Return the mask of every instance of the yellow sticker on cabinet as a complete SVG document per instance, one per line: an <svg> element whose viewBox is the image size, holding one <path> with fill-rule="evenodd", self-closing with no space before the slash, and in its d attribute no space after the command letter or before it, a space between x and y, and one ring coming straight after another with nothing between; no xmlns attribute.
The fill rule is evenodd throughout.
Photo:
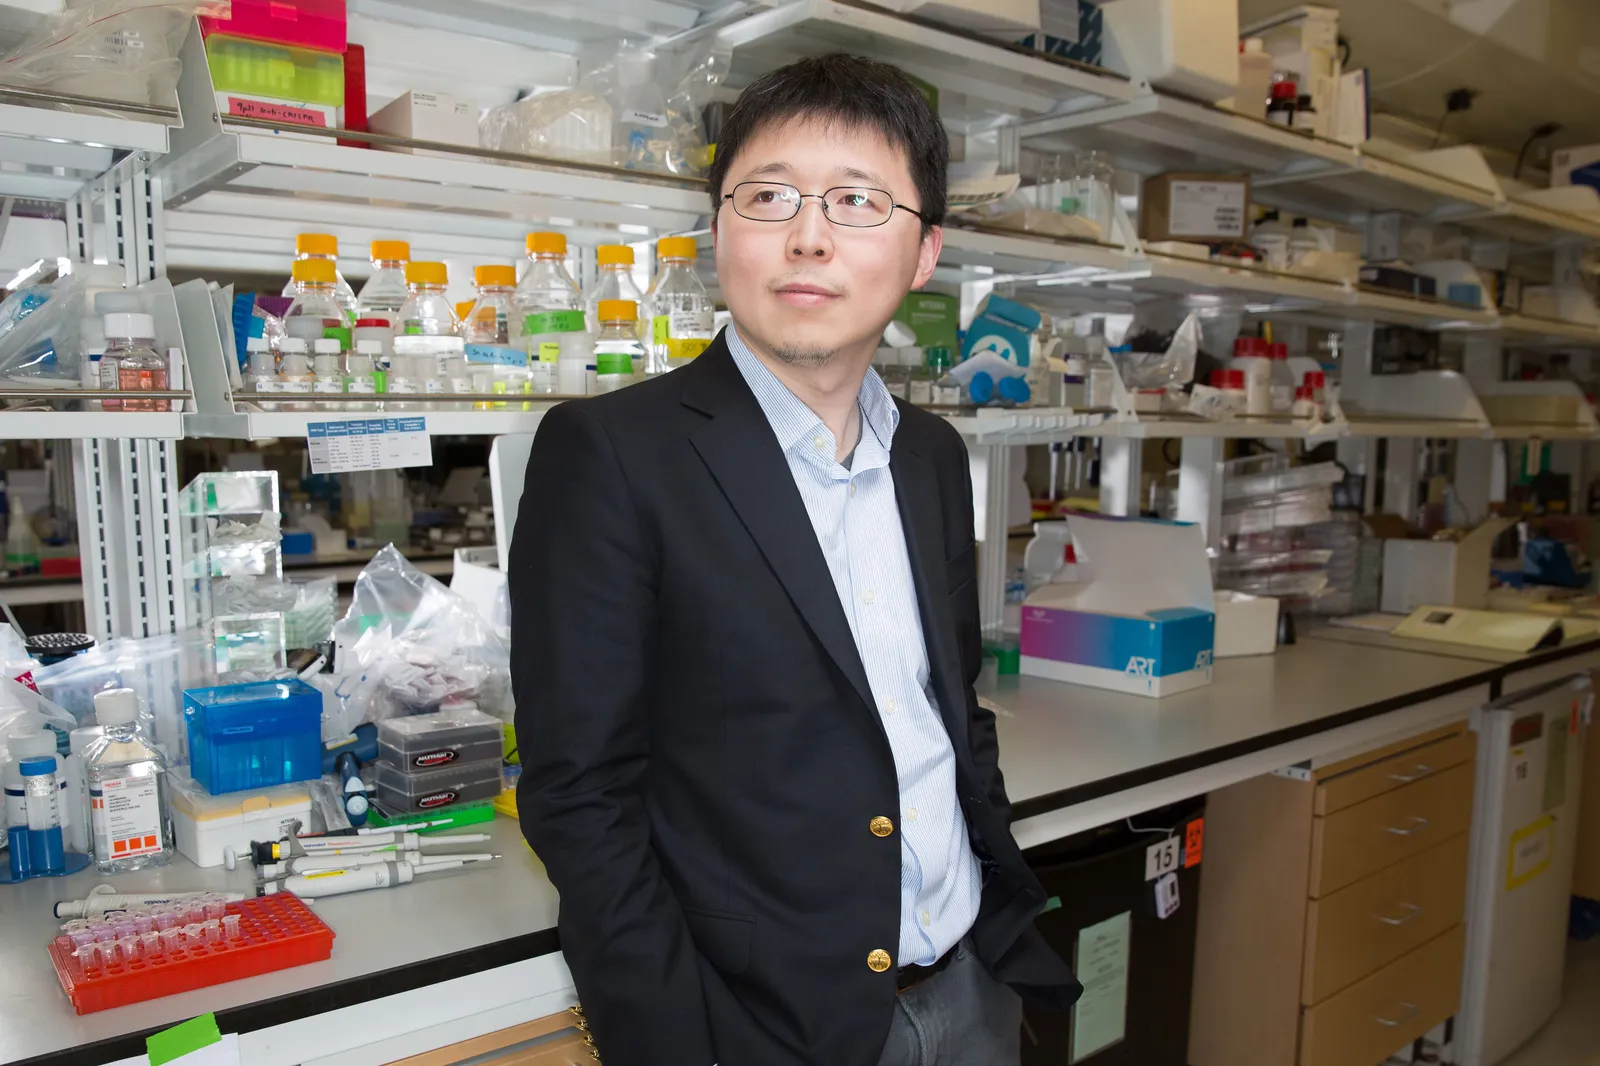
<svg viewBox="0 0 1600 1066"><path fill-rule="evenodd" d="M1512 891L1533 880L1548 869L1552 859L1554 844L1554 819L1549 816L1545 816L1513 833L1510 840L1506 884L1506 891Z"/></svg>

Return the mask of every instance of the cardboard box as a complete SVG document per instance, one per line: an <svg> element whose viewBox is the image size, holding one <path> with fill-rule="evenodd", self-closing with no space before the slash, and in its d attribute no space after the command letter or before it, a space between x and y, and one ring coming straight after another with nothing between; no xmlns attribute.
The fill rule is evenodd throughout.
<svg viewBox="0 0 1600 1066"><path fill-rule="evenodd" d="M1203 533L1198 525L1074 514L1069 522L1080 579L1076 584L1049 584L1033 592L1022 606L1021 673L1155 698L1211 683L1215 622L1213 595Z"/></svg>
<svg viewBox="0 0 1600 1066"><path fill-rule="evenodd" d="M1148 241L1174 241L1215 242L1244 240L1247 236L1250 213L1250 179L1248 175L1171 172L1147 178L1143 184L1139 217L1139 237Z"/></svg>
<svg viewBox="0 0 1600 1066"><path fill-rule="evenodd" d="M1213 659L1271 654L1276 650L1280 602L1277 598L1256 596L1234 591L1217 591L1214 596L1215 628Z"/></svg>
<svg viewBox="0 0 1600 1066"><path fill-rule="evenodd" d="M944 294L912 291L903 300L894 318L912 327L916 344L921 347L946 347L953 352L957 350L960 321L960 306L957 297Z"/></svg>
<svg viewBox="0 0 1600 1066"><path fill-rule="evenodd" d="M1492 517L1456 541L1389 539L1384 543L1381 610L1387 613L1409 614L1419 607L1431 605L1477 608L1487 607L1492 544L1499 535L1516 524L1516 519Z"/></svg>
<svg viewBox="0 0 1600 1066"><path fill-rule="evenodd" d="M1137 80L1146 80L1156 87L1210 104L1235 95L1239 78L1238 49L1239 29L1237 0L1117 0L1100 5L1104 16L1104 60L1107 67Z"/></svg>
<svg viewBox="0 0 1600 1066"><path fill-rule="evenodd" d="M477 101L470 98L459 98L450 94L412 91L400 96L368 117L370 131L417 140L476 147L479 143ZM372 147L412 154L415 150L409 147L375 143Z"/></svg>

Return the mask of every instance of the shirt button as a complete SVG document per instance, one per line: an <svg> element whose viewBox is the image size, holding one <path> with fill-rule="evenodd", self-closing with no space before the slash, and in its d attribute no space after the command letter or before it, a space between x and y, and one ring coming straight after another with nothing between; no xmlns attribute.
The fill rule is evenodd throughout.
<svg viewBox="0 0 1600 1066"><path fill-rule="evenodd" d="M918 816L918 812L917 808L913 807L907 810L906 815L907 820L913 822L917 820Z"/></svg>
<svg viewBox="0 0 1600 1066"><path fill-rule="evenodd" d="M812 443L815 450L821 451L825 448L826 444L825 438L819 435L812 438Z"/></svg>
<svg viewBox="0 0 1600 1066"><path fill-rule="evenodd" d="M921 917L922 924L926 927L931 925L931 915L929 911L923 911Z"/></svg>
<svg viewBox="0 0 1600 1066"><path fill-rule="evenodd" d="M898 709L898 705L897 701L893 699L888 699L884 705L884 712L890 715L894 714Z"/></svg>
<svg viewBox="0 0 1600 1066"><path fill-rule="evenodd" d="M869 588L864 591L862 597L864 603L870 605L874 602L875 596L874 590Z"/></svg>
<svg viewBox="0 0 1600 1066"><path fill-rule="evenodd" d="M856 483L853 480L849 483L848 494L852 498L856 495L857 487Z"/></svg>

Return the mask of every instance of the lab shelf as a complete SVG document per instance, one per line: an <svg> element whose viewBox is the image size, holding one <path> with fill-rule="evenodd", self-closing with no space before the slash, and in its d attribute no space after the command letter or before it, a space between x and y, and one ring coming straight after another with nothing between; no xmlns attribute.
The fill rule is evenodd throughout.
<svg viewBox="0 0 1600 1066"><path fill-rule="evenodd" d="M1578 323L1520 315L1511 315L1500 318L1500 330L1507 340L1522 344L1560 347L1577 346L1600 347L1600 327Z"/></svg>
<svg viewBox="0 0 1600 1066"><path fill-rule="evenodd" d="M839 51L865 55L895 64L940 89L940 114L946 123L962 130L982 128L1002 118L1043 116L1064 106L1086 106L1131 98L1135 86L1116 75L1095 71L1018 47L1009 47L957 29L945 28L845 0L793 0L730 23L718 32L719 40L734 50L730 85L741 88L755 77L799 58Z"/></svg>
<svg viewBox="0 0 1600 1066"><path fill-rule="evenodd" d="M122 155L130 152L163 153L168 149L170 128L181 123L177 109L128 104L64 94L35 92L0 87L0 196L64 201L78 194L86 184L107 173ZM120 112L114 115L59 110L63 107L89 107Z"/></svg>
<svg viewBox="0 0 1600 1066"><path fill-rule="evenodd" d="M183 417L184 431L190 437L253 440L307 437L309 423L359 419L424 417L428 436L496 436L504 434L535 432L545 411L494 411L409 409L401 411L349 411L330 408L322 411L283 411L220 413L191 413Z"/></svg>
<svg viewBox="0 0 1600 1066"><path fill-rule="evenodd" d="M1213 421L1174 412L1115 416L1081 430L1078 435L1090 437L1136 439L1296 439L1335 439L1340 433L1340 424L1265 417L1244 417L1231 421Z"/></svg>
<svg viewBox="0 0 1600 1066"><path fill-rule="evenodd" d="M0 410L0 439L68 439L123 438L178 439L185 435L183 413L170 411L139 412L113 411L60 412L56 411ZM63 398L71 398L71 393L66 393Z"/></svg>
<svg viewBox="0 0 1600 1066"><path fill-rule="evenodd" d="M958 414L946 415L946 420L974 445L1018 445L1048 443L1065 440L1078 435L1087 435L1090 429L1104 419L1104 413L1076 411L1070 408L1035 407L1031 408L984 408Z"/></svg>

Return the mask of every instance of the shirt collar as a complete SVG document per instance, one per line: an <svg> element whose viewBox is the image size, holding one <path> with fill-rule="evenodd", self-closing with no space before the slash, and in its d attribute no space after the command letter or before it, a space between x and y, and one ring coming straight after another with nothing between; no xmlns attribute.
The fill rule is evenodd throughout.
<svg viewBox="0 0 1600 1066"><path fill-rule="evenodd" d="M782 383L741 338L735 325L731 323L726 327L726 342L733 359L772 427L782 450L787 453L797 442L812 436L820 429L826 430L819 416ZM858 397L863 416L863 441L870 431L885 452L889 451L894 433L898 426L900 414L888 389L876 372L869 368L863 380Z"/></svg>

